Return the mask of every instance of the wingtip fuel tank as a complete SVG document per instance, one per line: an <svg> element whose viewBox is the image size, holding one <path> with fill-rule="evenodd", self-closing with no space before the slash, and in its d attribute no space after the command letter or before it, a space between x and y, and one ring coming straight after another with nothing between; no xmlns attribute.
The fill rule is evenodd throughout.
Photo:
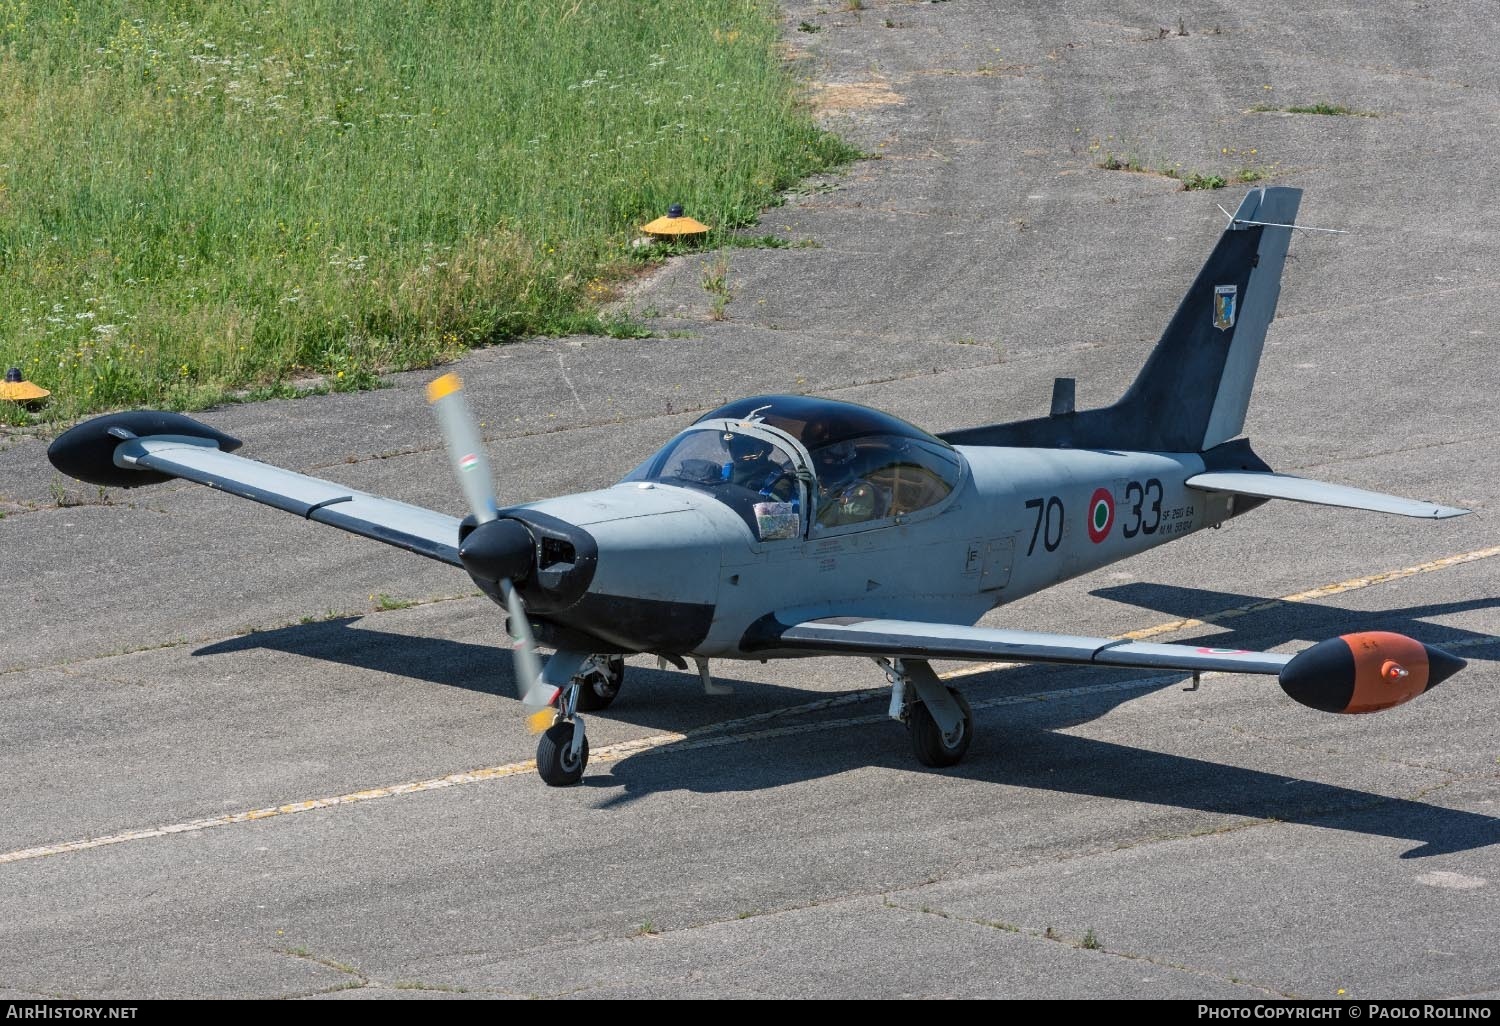
<svg viewBox="0 0 1500 1026"><path fill-rule="evenodd" d="M1447 679L1467 665L1465 660L1397 633L1373 631L1348 634L1323 641L1296 655L1281 671L1278 679L1284 691L1300 704L1326 712L1357 714L1374 712L1405 703Z"/></svg>

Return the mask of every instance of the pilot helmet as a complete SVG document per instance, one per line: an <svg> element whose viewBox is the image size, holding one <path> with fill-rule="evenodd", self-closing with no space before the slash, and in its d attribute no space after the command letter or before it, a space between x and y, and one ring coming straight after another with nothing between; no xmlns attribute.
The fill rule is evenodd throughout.
<svg viewBox="0 0 1500 1026"><path fill-rule="evenodd" d="M817 454L819 462L825 466L841 466L852 462L856 454L856 448L852 440L845 440L833 443L820 449Z"/></svg>
<svg viewBox="0 0 1500 1026"><path fill-rule="evenodd" d="M737 465L740 472L745 472L752 465L771 456L772 444L753 435L743 435L730 431L726 431L723 438L724 444L729 451L729 462L725 463L720 471L726 481L736 474L735 469Z"/></svg>
<svg viewBox="0 0 1500 1026"><path fill-rule="evenodd" d="M771 455L773 448L772 443L756 436L731 432L726 432L724 438L730 454L731 461L735 464L755 462L765 459Z"/></svg>

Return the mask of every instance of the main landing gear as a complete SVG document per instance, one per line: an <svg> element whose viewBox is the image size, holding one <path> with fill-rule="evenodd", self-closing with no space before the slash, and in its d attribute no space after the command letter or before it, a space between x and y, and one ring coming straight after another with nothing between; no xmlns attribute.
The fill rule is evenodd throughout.
<svg viewBox="0 0 1500 1026"><path fill-rule="evenodd" d="M553 706L553 720L538 742L536 761L538 774L550 786L570 786L580 781L590 758L582 711L596 711L607 707L618 694L624 678L623 657L611 655L584 655L557 652L546 668L568 676ZM975 732L972 709L960 691L943 683L925 660L880 659L876 659L893 687L888 715L907 726L914 754L923 765L938 768L956 765L965 757ZM719 692L703 672L706 687Z"/></svg>
<svg viewBox="0 0 1500 1026"><path fill-rule="evenodd" d="M585 665L578 678L579 691L577 709L587 712L600 711L608 707L616 698L623 683L625 669L624 658L620 655L594 655Z"/></svg>
<svg viewBox="0 0 1500 1026"><path fill-rule="evenodd" d="M595 712L608 707L618 694L624 678L624 659L618 655L592 655L583 660L560 691L556 701L553 724L543 732L538 744L536 759L538 774L550 786L571 786L580 780L588 764L589 748L581 711Z"/></svg>
<svg viewBox="0 0 1500 1026"><path fill-rule="evenodd" d="M916 758L924 765L931 767L949 767L961 761L969 748L974 732L972 710L961 693L941 681L925 660L877 659L893 688L889 712L891 718L906 724Z"/></svg>

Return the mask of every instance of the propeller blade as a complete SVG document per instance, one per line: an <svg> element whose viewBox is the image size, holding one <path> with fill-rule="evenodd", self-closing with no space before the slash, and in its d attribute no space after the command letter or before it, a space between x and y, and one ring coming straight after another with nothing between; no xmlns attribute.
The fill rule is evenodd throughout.
<svg viewBox="0 0 1500 1026"><path fill-rule="evenodd" d="M509 628L514 639L513 651L515 676L528 726L533 733L539 733L552 725L554 716L551 708L559 693L559 688L541 682L542 669L521 597L508 579L501 582L509 617Z"/></svg>
<svg viewBox="0 0 1500 1026"><path fill-rule="evenodd" d="M427 398L437 417L447 448L452 466L476 521L481 524L496 519L498 508L493 485L493 478L478 427L463 398L461 381L456 374L448 373L434 380L427 387Z"/></svg>
<svg viewBox="0 0 1500 1026"><path fill-rule="evenodd" d="M555 717L552 707L561 690L541 681L542 668L520 593L512 583L511 576L525 576L530 568L533 541L529 532L518 522L506 521L483 528L499 518L491 471L477 424L463 398L461 380L450 372L429 383L426 396L437 417L454 471L478 525L460 548L460 557L471 574L491 581L495 573L508 611L513 643L514 668L524 713L531 731L540 732L551 726Z"/></svg>

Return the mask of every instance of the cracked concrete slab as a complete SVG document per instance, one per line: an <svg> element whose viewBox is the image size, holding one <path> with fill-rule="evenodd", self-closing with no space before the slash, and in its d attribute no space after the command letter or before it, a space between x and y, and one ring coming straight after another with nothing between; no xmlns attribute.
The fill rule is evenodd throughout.
<svg viewBox="0 0 1500 1026"><path fill-rule="evenodd" d="M510 985L531 987L540 996L612 997L661 995L660 980L678 981L664 992L674 996L771 996L811 999L852 992L876 999L976 997L999 998L1047 998L1065 992L1057 980L1081 974L1091 978L1090 997L1115 999L1143 996L1245 998L1265 993L1179 968L1120 958L1062 943L1033 939L994 926L901 907L881 898L859 898L590 945L579 950L551 949L505 962L470 967L455 978L513 981ZM781 982L773 993L757 990L755 981L770 978Z"/></svg>
<svg viewBox="0 0 1500 1026"><path fill-rule="evenodd" d="M1000 921L1033 935L1050 929L1073 938L1092 930L1104 950L1149 957L1153 963L1196 966L1214 976L1304 999L1423 997L1471 994L1492 984L1493 967L1473 956L1489 944L1487 924L1496 916L1497 850L1494 843L1415 863L1364 829L1385 814L1376 809L1331 817L1314 839L1306 826L1275 824L1251 830L1164 841L1072 861L940 884L890 896L893 902L919 905L962 918ZM1444 801L1464 802L1493 792L1486 788L1443 796ZM1457 877L1465 887L1442 886Z"/></svg>

